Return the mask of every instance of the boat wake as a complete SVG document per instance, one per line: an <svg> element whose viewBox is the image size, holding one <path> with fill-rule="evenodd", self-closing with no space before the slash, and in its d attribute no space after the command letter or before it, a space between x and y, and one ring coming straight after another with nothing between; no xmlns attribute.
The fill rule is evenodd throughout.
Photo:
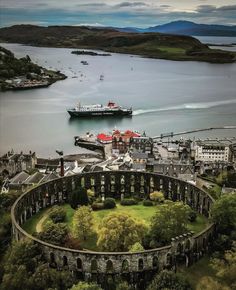
<svg viewBox="0 0 236 290"><path fill-rule="evenodd" d="M187 110L206 109L224 105L231 104L236 104L236 99L232 99L230 100L226 100L211 102L192 103L188 103L174 106L165 107L161 108L147 109L138 109L133 111L133 115L135 116L136 115L146 114L155 112L170 111L183 110Z"/></svg>

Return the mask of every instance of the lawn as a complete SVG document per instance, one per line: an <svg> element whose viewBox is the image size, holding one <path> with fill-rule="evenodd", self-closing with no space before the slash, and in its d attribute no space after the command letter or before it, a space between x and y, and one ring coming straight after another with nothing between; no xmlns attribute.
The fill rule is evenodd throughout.
<svg viewBox="0 0 236 290"><path fill-rule="evenodd" d="M50 209L49 208L45 208L43 209L39 212L26 221L22 227L24 230L30 234L32 234L36 232L36 227L38 223Z"/></svg>
<svg viewBox="0 0 236 290"><path fill-rule="evenodd" d="M101 222L104 217L111 213L129 213L133 218L144 220L149 227L152 217L158 209L158 206L152 206L148 207L141 204L129 206L124 206L117 204L116 208L112 209L107 209L95 211L93 212L94 220L94 233L85 243L81 243L81 246L87 249L98 251L100 250L96 245L97 237L96 233L99 227ZM48 214L51 208L43 209L43 210L35 215L24 224L24 229L31 234L36 232L36 227L38 223L42 223L42 227L49 219ZM196 233L202 231L207 225L207 220L204 216L198 215L196 221L193 223L189 223L188 226L189 231L192 231ZM66 219L65 221L68 225L71 230L72 224L73 217L75 210L71 208L70 204L65 204L61 206L66 210Z"/></svg>

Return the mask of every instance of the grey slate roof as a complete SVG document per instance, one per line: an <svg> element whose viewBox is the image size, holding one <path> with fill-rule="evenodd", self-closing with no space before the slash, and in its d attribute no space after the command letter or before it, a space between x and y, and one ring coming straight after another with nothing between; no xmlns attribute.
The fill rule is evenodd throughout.
<svg viewBox="0 0 236 290"><path fill-rule="evenodd" d="M19 173L10 180L10 184L21 184L25 182L26 180L30 175L24 171L23 171Z"/></svg>

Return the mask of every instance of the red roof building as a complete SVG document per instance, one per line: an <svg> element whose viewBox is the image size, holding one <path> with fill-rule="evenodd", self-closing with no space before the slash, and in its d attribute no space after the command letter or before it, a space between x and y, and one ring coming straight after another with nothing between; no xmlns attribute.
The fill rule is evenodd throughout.
<svg viewBox="0 0 236 290"><path fill-rule="evenodd" d="M114 138L110 135L104 134L105 133L101 133L97 135L97 141L103 144L107 144L112 143L112 138Z"/></svg>

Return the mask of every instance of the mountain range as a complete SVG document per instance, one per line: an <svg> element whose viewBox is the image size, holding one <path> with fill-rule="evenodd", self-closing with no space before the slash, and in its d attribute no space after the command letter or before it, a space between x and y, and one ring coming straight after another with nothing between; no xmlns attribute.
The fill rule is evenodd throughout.
<svg viewBox="0 0 236 290"><path fill-rule="evenodd" d="M155 32L173 34L181 35L196 36L221 36L236 37L236 26L217 25L213 24L212 25L206 24L198 24L193 22L180 20L161 25L153 26L154 27L142 28L132 27L118 28L116 27L117 30L127 32L137 32L141 33L150 32Z"/></svg>

